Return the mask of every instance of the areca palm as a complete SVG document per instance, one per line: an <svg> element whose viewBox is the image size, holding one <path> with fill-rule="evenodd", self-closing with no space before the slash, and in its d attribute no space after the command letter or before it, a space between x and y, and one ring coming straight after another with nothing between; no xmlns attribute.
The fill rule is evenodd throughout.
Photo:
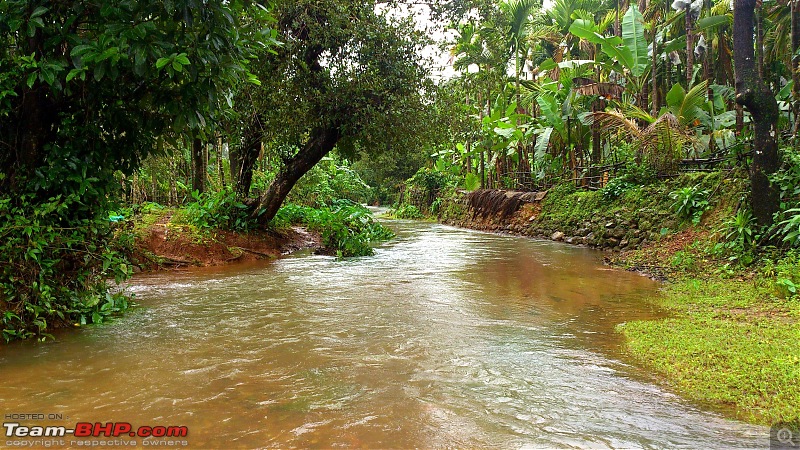
<svg viewBox="0 0 800 450"><path fill-rule="evenodd" d="M506 0L499 4L505 19L508 23L507 37L510 51L513 54L515 62L515 81L517 102L519 105L520 95L520 79L522 63L521 60L526 48L527 42L526 37L532 22L532 14L539 5L539 0Z"/></svg>

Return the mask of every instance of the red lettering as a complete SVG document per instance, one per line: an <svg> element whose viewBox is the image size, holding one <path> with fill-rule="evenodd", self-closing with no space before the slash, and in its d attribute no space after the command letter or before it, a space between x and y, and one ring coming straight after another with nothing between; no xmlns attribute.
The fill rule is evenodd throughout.
<svg viewBox="0 0 800 450"><path fill-rule="evenodd" d="M168 427L166 436L173 437L186 437L188 434L188 427L184 426L175 426L171 427Z"/></svg>
<svg viewBox="0 0 800 450"><path fill-rule="evenodd" d="M147 437L151 436L151 431L153 430L149 427L147 426L143 426L138 429L138 436L141 437Z"/></svg>
<svg viewBox="0 0 800 450"><path fill-rule="evenodd" d="M129 433L132 429L132 427L130 423L122 422L118 423L114 424L113 432L113 436L116 437Z"/></svg>
<svg viewBox="0 0 800 450"><path fill-rule="evenodd" d="M111 436L113 431L114 425L112 421L104 425L100 423L95 423L93 433L93 437L99 437L101 434L107 437Z"/></svg>
<svg viewBox="0 0 800 450"><path fill-rule="evenodd" d="M77 423L75 427L74 436L77 437L89 437L92 433L93 425L90 423L81 422L83 423Z"/></svg>

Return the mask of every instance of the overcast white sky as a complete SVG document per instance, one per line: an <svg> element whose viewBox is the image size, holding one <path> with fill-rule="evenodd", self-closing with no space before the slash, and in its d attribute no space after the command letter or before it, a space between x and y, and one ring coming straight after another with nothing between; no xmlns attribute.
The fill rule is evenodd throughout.
<svg viewBox="0 0 800 450"><path fill-rule="evenodd" d="M456 73L449 62L449 56L448 52L440 50L440 45L452 38L453 32L446 33L443 29L446 24L438 23L433 22L430 17L430 11L428 7L424 5L399 5L390 11L391 14L403 17L413 16L418 30L423 31L435 41L435 44L427 46L423 51L423 56L432 60L433 66L432 72L434 80L438 81L444 79L452 78ZM382 5L378 5L377 9L382 10L386 9Z"/></svg>
<svg viewBox="0 0 800 450"><path fill-rule="evenodd" d="M445 32L443 29L446 24L431 21L429 8L424 5L400 5L391 12L400 16L406 16L413 15L416 23L419 30L426 32L437 44L426 47L423 52L423 56L431 58L434 64L433 71L433 78L437 81L451 78L457 74L449 60L450 60L449 52L440 50L441 44L453 39L454 35L453 31ZM554 0L543 0L543 9L546 10L552 6Z"/></svg>

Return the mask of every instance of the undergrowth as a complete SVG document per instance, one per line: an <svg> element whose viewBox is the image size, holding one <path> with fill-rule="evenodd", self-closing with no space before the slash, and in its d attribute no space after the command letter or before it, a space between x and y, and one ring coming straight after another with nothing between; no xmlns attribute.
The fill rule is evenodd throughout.
<svg viewBox="0 0 800 450"><path fill-rule="evenodd" d="M395 234L375 220L370 212L366 207L348 200L340 200L327 207L314 208L292 204L287 205L280 209L272 223L273 227L279 228L297 224L302 225L321 234L322 242L326 249L340 257L370 256L374 254L373 244L393 238Z"/></svg>

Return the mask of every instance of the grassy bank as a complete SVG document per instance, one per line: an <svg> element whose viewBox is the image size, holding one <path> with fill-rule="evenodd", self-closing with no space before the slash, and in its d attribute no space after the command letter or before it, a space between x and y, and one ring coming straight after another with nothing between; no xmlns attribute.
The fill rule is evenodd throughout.
<svg viewBox="0 0 800 450"><path fill-rule="evenodd" d="M713 407L733 409L738 419L765 424L798 420L800 400L800 301L777 297L773 288L762 280L733 280L688 278L665 285L660 297L651 299L672 312L671 317L655 321L639 321L622 324L616 328L626 337L627 350L634 359L664 377L665 382L686 397Z"/></svg>

